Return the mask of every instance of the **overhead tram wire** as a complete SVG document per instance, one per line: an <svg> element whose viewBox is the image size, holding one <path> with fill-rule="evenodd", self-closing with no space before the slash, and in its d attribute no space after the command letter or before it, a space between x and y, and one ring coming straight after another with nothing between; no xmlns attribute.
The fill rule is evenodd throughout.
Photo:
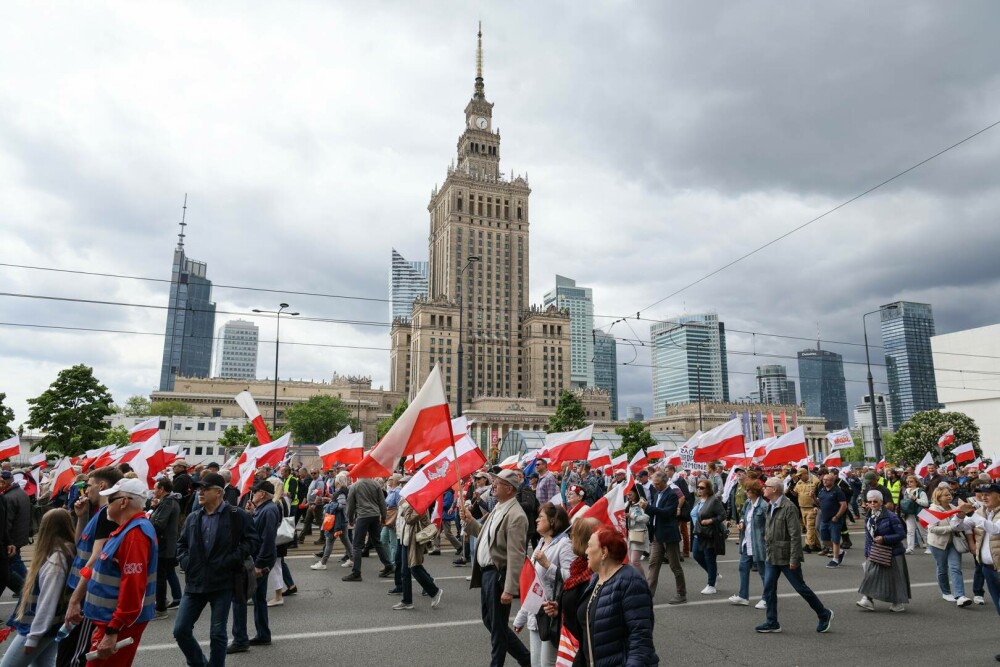
<svg viewBox="0 0 1000 667"><path fill-rule="evenodd" d="M1000 124L999 119L947 147L888 178L804 223L786 232L686 285L654 302L648 306L639 310L637 314L646 311L718 274L809 226L911 172L978 136L986 132Z"/></svg>

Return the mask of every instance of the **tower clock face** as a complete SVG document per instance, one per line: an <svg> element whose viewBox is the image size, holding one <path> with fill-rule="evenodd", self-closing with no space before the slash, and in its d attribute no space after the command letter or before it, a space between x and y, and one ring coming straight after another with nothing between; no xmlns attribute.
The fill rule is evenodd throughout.
<svg viewBox="0 0 1000 667"><path fill-rule="evenodd" d="M488 123L487 119L482 117L478 117L476 121L478 128L483 130L487 128Z"/></svg>

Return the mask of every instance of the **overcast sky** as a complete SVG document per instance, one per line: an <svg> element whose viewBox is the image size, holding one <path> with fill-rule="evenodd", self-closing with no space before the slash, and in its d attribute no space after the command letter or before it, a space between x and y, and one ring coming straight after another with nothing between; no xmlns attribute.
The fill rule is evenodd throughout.
<svg viewBox="0 0 1000 667"><path fill-rule="evenodd" d="M732 397L747 396L758 364L783 363L797 377L794 354L815 342L734 333L741 330L860 344L862 314L898 298L932 303L939 334L999 322L1000 126L748 259L650 308L653 303L925 158L1000 119L1000 5L994 2L857 2L238 3L6 2L0 15L0 243L2 262L168 279L184 194L188 193L188 256L207 262L214 283L386 299L391 246L410 259L426 259L429 193L444 180L473 88L476 21L483 20L486 92L502 135L500 168L531 177L531 297L538 303L558 272L594 289L596 324L604 327L625 314L651 319L712 310L728 325ZM157 335L88 333L0 326L0 384L21 423L27 416L26 399L44 391L62 367L90 364L118 401L157 388L166 311L0 297L0 322L149 332ZM218 310L242 313L286 301L305 316L375 322L370 326L288 321L282 328L283 342L374 347L369 350L282 344L281 377L327 380L333 372L368 375L388 389L388 304L215 288ZM0 267L2 292L167 305L167 284ZM652 412L648 348L620 341L620 403ZM865 393L863 365L845 365L851 406ZM648 340L649 321L629 320L610 329L618 337ZM863 347L824 342L851 362L864 361ZM261 344L260 376L272 375L273 345ZM262 340L273 342L273 320L259 320Z"/></svg>

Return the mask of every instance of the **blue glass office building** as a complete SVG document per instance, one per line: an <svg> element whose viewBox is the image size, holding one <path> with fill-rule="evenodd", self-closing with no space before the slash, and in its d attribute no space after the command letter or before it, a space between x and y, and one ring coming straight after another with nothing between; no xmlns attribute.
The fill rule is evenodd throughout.
<svg viewBox="0 0 1000 667"><path fill-rule="evenodd" d="M929 304L900 301L880 306L881 330L890 394L890 402L894 430L918 412L939 409L930 338L936 334L932 309Z"/></svg>
<svg viewBox="0 0 1000 667"><path fill-rule="evenodd" d="M594 378L595 386L608 391L610 404L611 416L613 420L618 420L618 398L616 341L614 335L598 331L594 333Z"/></svg>
<svg viewBox="0 0 1000 667"><path fill-rule="evenodd" d="M207 264L187 258L184 250L183 233L174 254L159 391L173 391L175 376L196 377L209 377L211 372L212 354L215 326L215 315L216 305L211 301L212 283L207 277Z"/></svg>
<svg viewBox="0 0 1000 667"><path fill-rule="evenodd" d="M823 416L826 420L826 429L831 430L839 430L849 427L848 407L842 355L821 349L817 348L799 351L797 355L800 393L808 416Z"/></svg>

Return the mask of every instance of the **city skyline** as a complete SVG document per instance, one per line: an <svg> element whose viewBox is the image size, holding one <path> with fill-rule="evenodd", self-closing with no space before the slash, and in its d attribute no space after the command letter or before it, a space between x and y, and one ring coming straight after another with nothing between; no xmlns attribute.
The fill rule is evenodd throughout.
<svg viewBox="0 0 1000 667"><path fill-rule="evenodd" d="M234 318L287 300L304 318L282 325L281 377L324 378L333 370L373 376L374 384L388 386L385 260L392 246L406 257L419 257L428 232L419 214L452 153L457 109L466 101L476 21L483 18L491 86L502 94L505 161L529 173L535 186L531 303L539 303L554 274L571 276L594 290L595 326L618 337L620 403L651 410L648 323L688 312L718 311L727 324L732 395L744 396L754 388L756 365L785 364L819 331L824 346L843 355L850 406L866 393L861 314L898 299L932 304L940 333L966 329L1000 321L990 302L1000 277L989 249L997 245L995 185L997 135L986 133L723 272L683 289L728 263L987 125L989 102L999 92L989 67L1000 49L989 29L1000 15L992 4L944 8L926 3L891 7L849 2L815 12L784 6L777 23L748 8L642 8L623 19L605 10L562 16L553 35L554 9L533 6L515 14L489 2L474 12L401 8L377 25L366 11L324 7L276 21L256 10L241 11L225 48L213 35L235 21L224 4L210 17L172 8L138 14L68 9L54 25L27 11L11 10L20 28L0 49L11 63L27 48L44 48L53 58L26 62L10 74L0 126L10 263L159 279L155 282L0 267L8 292L156 306L142 309L5 297L5 322L144 334L5 327L0 348L0 372L18 423L26 418L25 398L40 394L62 368L86 362L119 400L157 387L169 290L164 280L185 191L195 256L209 265L217 309ZM878 332L869 330L877 392L888 391ZM844 51L822 35L852 25L860 47ZM265 318L252 318L264 331L260 363L273 368L273 328ZM95 50L96 27L113 23L136 40L106 40ZM288 55L286 61L258 62L263 41ZM297 295L221 288L217 285L299 291ZM792 272L773 269L790 257L804 258ZM191 88L182 95L165 83L180 77ZM603 27L613 16L624 21L611 37ZM863 123L842 112L845 107L865 109ZM372 54L371 43L395 45ZM656 39L636 39L656 26ZM903 29L920 15L915 34ZM599 35L607 49L592 49Z"/></svg>

